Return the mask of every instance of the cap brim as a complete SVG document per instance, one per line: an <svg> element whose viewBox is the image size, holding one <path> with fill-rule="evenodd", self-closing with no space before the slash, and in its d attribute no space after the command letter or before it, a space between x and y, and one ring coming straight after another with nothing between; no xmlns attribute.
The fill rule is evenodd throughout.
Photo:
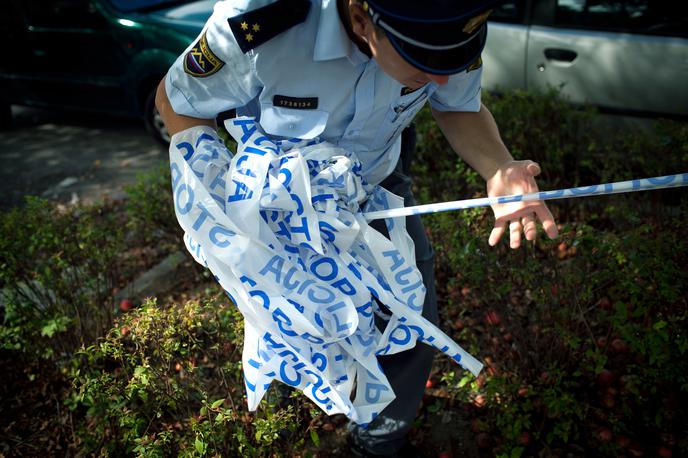
<svg viewBox="0 0 688 458"><path fill-rule="evenodd" d="M487 32L487 24L486 22L470 41L458 47L441 51L431 50L413 45L401 40L390 33L386 33L389 40L397 52L410 64L424 72L441 75L446 75L459 73L465 70L479 58L486 42Z"/></svg>

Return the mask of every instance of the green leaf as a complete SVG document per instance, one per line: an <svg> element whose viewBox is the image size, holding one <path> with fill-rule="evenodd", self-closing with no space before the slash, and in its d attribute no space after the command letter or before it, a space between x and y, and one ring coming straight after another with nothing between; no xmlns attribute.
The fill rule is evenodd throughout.
<svg viewBox="0 0 688 458"><path fill-rule="evenodd" d="M511 452L511 458L521 458L525 450L523 447L515 447Z"/></svg>
<svg viewBox="0 0 688 458"><path fill-rule="evenodd" d="M316 447L319 447L320 445L320 441L319 437L317 433L314 429L311 429L310 432L310 436L312 441Z"/></svg>
<svg viewBox="0 0 688 458"><path fill-rule="evenodd" d="M223 397L222 399L216 400L216 401L212 403L211 407L212 409L216 409L222 405L223 404L225 399Z"/></svg>
<svg viewBox="0 0 688 458"><path fill-rule="evenodd" d="M666 327L667 326L667 322L662 320L660 320L653 325L653 329L657 331L658 331Z"/></svg>
<svg viewBox="0 0 688 458"><path fill-rule="evenodd" d="M41 329L41 335L45 337L52 337L56 334L67 330L67 324L69 323L69 319L66 317L62 317L53 319L44 324L44 325Z"/></svg>
<svg viewBox="0 0 688 458"><path fill-rule="evenodd" d="M196 451L200 454L204 454L205 450L205 443L198 438L195 439L195 444L194 444Z"/></svg>

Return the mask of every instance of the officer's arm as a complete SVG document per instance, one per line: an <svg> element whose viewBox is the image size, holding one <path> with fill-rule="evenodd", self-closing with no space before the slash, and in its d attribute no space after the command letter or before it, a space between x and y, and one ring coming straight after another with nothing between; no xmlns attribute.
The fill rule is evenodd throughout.
<svg viewBox="0 0 688 458"><path fill-rule="evenodd" d="M493 176L500 167L514 160L502 141L495 121L488 109L482 104L480 111L476 113L472 112L444 112L433 109L432 113L438 125L454 150L475 170L486 180Z"/></svg>
<svg viewBox="0 0 688 458"><path fill-rule="evenodd" d="M206 119L196 118L178 114L173 110L165 89L165 80L163 79L158 86L156 94L156 107L161 116L164 123L170 135L171 136L178 132L197 126L208 126L216 128L216 124L214 119Z"/></svg>

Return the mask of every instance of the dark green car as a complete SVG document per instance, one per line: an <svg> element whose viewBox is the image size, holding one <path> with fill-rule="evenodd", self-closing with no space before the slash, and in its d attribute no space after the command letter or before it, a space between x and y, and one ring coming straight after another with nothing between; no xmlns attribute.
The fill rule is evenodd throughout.
<svg viewBox="0 0 688 458"><path fill-rule="evenodd" d="M11 122L11 105L54 107L112 113L118 115L143 117L146 126L157 139L164 142L169 139L154 105L154 94L157 85L172 63L196 37L212 12L213 0L4 0L0 20L0 40L9 48L0 64L0 120L5 126Z"/></svg>

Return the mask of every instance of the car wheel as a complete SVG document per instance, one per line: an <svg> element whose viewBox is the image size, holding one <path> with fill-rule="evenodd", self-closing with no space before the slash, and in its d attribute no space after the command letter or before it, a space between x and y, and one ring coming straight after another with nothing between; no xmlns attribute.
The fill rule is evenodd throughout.
<svg viewBox="0 0 688 458"><path fill-rule="evenodd" d="M147 129L159 143L167 147L170 142L170 136L155 105L156 88L154 88L147 97L144 109L144 121Z"/></svg>

